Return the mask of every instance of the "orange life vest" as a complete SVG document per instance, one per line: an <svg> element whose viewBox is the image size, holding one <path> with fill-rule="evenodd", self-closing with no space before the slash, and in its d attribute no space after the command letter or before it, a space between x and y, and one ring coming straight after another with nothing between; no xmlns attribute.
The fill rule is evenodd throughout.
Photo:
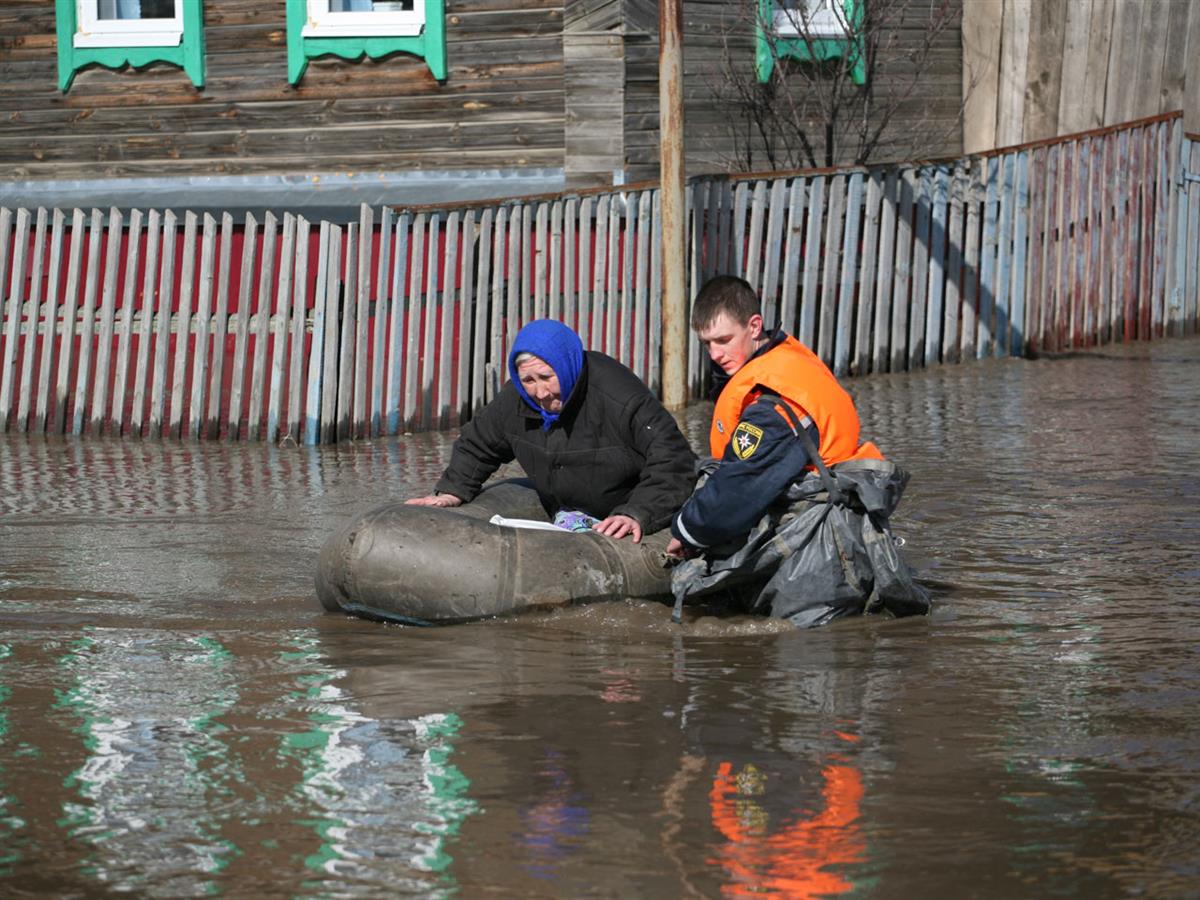
<svg viewBox="0 0 1200 900"><path fill-rule="evenodd" d="M714 458L721 459L732 434L746 408L761 396L760 386L778 394L800 419L809 416L818 428L820 441L819 452L827 467L851 459L884 459L883 455L872 442L859 443L860 423L853 401L828 368L812 351L791 336L786 336L784 342L744 364L724 387L716 402L710 432L710 451Z"/></svg>

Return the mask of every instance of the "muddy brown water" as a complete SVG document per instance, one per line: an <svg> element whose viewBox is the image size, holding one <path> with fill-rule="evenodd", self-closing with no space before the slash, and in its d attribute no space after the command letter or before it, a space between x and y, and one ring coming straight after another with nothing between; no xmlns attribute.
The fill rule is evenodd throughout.
<svg viewBox="0 0 1200 900"><path fill-rule="evenodd" d="M0 896L29 896L585 896L1197 896L1200 887L1200 340L1188 338L1036 360L1005 360L850 381L869 435L914 475L895 525L937 599L933 615L915 620L858 619L803 633L751 618L670 623L667 607L619 602L431 630L383 625L320 612L312 590L312 566L323 539L357 509L427 489L449 457L450 436L424 435L324 449L0 438ZM690 432L699 440L708 410L689 410Z"/></svg>

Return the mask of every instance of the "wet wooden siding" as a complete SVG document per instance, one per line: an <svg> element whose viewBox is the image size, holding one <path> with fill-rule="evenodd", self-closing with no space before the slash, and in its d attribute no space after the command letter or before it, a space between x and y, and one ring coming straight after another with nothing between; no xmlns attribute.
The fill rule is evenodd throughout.
<svg viewBox="0 0 1200 900"><path fill-rule="evenodd" d="M506 378L504 359L514 333L530 319L551 316L578 330L586 346L614 355L657 390L661 383L660 203L655 185L468 207L362 210L358 221L344 227L293 216L217 220L189 213L0 209L0 426L11 431L322 442L455 425L494 396ZM1044 143L936 164L694 179L689 183L689 291L714 274L741 274L761 293L765 318L809 343L838 375L893 371L1196 332L1200 241L1200 138L1186 136L1178 114ZM698 395L705 371L700 345L690 344L688 382Z"/></svg>

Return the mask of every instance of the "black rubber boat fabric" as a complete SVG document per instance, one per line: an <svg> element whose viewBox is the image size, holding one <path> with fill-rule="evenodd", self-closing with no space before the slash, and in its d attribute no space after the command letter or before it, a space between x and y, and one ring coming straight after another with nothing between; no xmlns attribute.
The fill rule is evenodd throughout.
<svg viewBox="0 0 1200 900"><path fill-rule="evenodd" d="M799 627L814 627L844 616L883 612L899 616L929 613L931 600L901 556L889 522L910 476L903 469L885 460L852 460L808 474L762 516L741 545L709 549L705 555L684 561L673 569L672 582L677 619L685 602L702 598L725 600L742 610L787 619ZM707 471L711 472L717 463L709 461Z"/></svg>

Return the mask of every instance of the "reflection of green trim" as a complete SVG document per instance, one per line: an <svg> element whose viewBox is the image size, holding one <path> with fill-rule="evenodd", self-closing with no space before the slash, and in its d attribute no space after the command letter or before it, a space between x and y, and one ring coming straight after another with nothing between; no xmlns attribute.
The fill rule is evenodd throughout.
<svg viewBox="0 0 1200 900"><path fill-rule="evenodd" d="M25 826L25 822L11 810L16 805L16 798L6 792L3 780L4 771L3 762L5 757L0 757L0 876L11 875L11 867L22 859L13 836ZM11 695L11 689L0 680L0 749L4 746L9 730L8 715L3 705ZM13 654L11 646L0 643L0 664Z"/></svg>
<svg viewBox="0 0 1200 900"><path fill-rule="evenodd" d="M854 33L850 39L825 38L821 39L807 39L803 37L787 38L769 33L773 18L774 0L759 0L759 14L756 26L756 71L759 82L765 83L770 80L776 59L792 58L812 62L824 62L834 59L845 59L850 68L852 83L862 86L866 83L865 47L862 33L863 17L862 0L843 0L843 9Z"/></svg>
<svg viewBox="0 0 1200 900"><path fill-rule="evenodd" d="M466 818L479 810L478 804L466 795L471 783L460 770L448 762L454 749L449 740L457 736L464 723L458 715L451 713L426 717L418 722L418 734L427 740L439 741L425 752L426 779L431 793L430 809L439 821L432 824L416 823L416 829L438 837L430 852L420 861L432 871L445 872L454 860L446 851L447 839L456 836Z"/></svg>
<svg viewBox="0 0 1200 900"><path fill-rule="evenodd" d="M79 48L74 47L74 36L77 30L76 0L56 0L56 31L58 66L58 86L61 91L68 92L77 71L92 63L116 70L127 65L138 69L155 62L167 62L180 66L197 88L203 88L205 77L204 55L205 51L202 10L203 4L197 0L189 0L183 3L183 32L179 45L173 46Z"/></svg>
<svg viewBox="0 0 1200 900"><path fill-rule="evenodd" d="M426 20L421 34L413 36L303 37L302 30L307 20L307 0L286 0L288 81L295 86L303 76L309 61L325 54L353 60L366 56L374 60L398 52L405 52L424 59L435 79L443 82L447 76L447 60L445 42L444 0L425 0Z"/></svg>

